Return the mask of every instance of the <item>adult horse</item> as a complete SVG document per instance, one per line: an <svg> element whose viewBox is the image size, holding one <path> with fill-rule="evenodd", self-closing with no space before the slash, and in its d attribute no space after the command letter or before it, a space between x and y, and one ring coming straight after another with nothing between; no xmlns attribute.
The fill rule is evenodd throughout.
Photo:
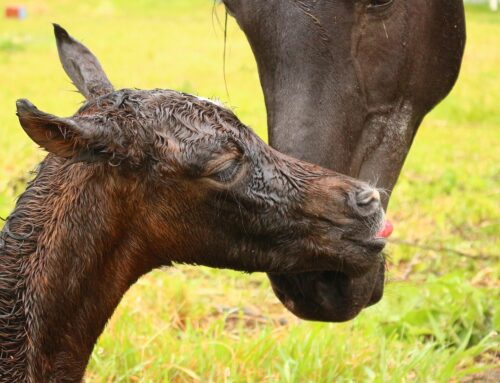
<svg viewBox="0 0 500 383"><path fill-rule="evenodd" d="M418 128L425 115L450 92L458 76L465 43L465 20L462 0L223 0L227 10L235 18L247 37L256 59L266 103L270 144L284 153L370 182L388 191L383 202L385 208ZM364 308L380 300L383 293L384 265L380 264L356 279L337 272L316 272L293 274L269 274L274 291L287 308L299 317L312 320L341 321L353 318Z"/></svg>

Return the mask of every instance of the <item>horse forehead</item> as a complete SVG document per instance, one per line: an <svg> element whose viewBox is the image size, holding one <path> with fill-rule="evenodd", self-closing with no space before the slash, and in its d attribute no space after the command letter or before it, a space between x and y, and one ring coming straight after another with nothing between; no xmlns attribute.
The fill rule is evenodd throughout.
<svg viewBox="0 0 500 383"><path fill-rule="evenodd" d="M249 134L247 127L240 123L228 108L218 101L165 89L142 90L130 89L123 89L87 102L80 108L76 115L96 119L102 118L110 122L115 121L124 129L143 130L154 131L159 134L169 133L181 139L206 139L210 138L216 140L222 136L231 136L239 141L247 139Z"/></svg>

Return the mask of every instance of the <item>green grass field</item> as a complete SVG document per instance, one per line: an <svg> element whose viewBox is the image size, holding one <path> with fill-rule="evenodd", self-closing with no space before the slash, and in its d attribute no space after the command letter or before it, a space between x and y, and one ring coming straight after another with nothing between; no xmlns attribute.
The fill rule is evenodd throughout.
<svg viewBox="0 0 500 383"><path fill-rule="evenodd" d="M445 382L499 381L500 353L500 49L500 16L480 7L468 7L468 44L460 80L451 95L425 119L392 198L389 215L397 228L388 249L390 260L389 280L383 301L347 324L323 324L300 321L285 311L272 292L265 276L184 266L156 271L144 277L127 293L95 348L87 374L88 382ZM60 67L50 23L59 22L94 51L116 87L170 88L221 99L233 107L240 118L264 137L266 133L264 104L253 57L245 39L233 20L229 19L226 75L230 98L225 93L222 66L223 33L212 13L211 0L132 1L30 1L26 1L30 15L24 22L0 19L0 216L7 217L33 168L44 155L24 134L15 117L15 99L25 97L45 111L64 116L72 114L82 101ZM219 17L223 19L223 8L217 7Z"/></svg>

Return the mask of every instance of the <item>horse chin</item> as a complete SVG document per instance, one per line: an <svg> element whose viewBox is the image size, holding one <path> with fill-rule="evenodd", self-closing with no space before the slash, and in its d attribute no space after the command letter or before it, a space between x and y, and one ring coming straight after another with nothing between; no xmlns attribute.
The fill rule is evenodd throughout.
<svg viewBox="0 0 500 383"><path fill-rule="evenodd" d="M334 322L342 322L350 320L357 316L363 309L376 303L381 299L383 294L385 267L383 262L377 264L368 272L362 276L351 277L342 272L332 271L319 271L290 274L268 274L274 292L287 309L300 318L313 321Z"/></svg>

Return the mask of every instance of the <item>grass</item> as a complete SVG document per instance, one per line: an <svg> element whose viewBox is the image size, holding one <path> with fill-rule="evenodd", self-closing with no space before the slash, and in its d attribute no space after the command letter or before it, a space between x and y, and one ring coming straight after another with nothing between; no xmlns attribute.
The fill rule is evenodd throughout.
<svg viewBox="0 0 500 383"><path fill-rule="evenodd" d="M300 321L284 310L272 293L265 277L260 274L247 275L230 271L186 266L156 271L142 278L125 296L95 348L87 374L88 382L447 382L470 381L498 365L500 345L500 261L500 150L500 86L499 16L481 7L468 7L468 44L461 77L453 93L426 118L413 146L392 199L389 214L396 224L395 241L388 249L391 261L389 279L384 300L347 324L323 324ZM225 92L222 71L223 32L212 16L212 4L209 0L131 1L105 1L69 2L61 0L39 1L26 1L30 17L22 22L0 19L0 149L0 216L8 215L31 170L44 154L24 135L15 117L15 100L25 96L43 110L60 115L71 115L82 101L60 68L49 22L58 22L93 49L117 87L165 87L222 99L234 108L241 119L265 137L265 110L253 57L244 37L233 20L229 20L227 76L230 99Z"/></svg>

